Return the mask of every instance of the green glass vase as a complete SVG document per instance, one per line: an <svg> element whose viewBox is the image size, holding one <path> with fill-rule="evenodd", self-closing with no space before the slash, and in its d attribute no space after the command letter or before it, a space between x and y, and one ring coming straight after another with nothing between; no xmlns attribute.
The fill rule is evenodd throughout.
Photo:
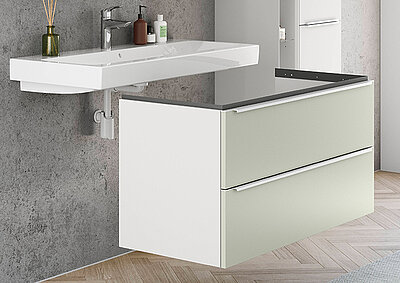
<svg viewBox="0 0 400 283"><path fill-rule="evenodd" d="M54 33L54 26L47 26L47 34L42 35L42 55L45 56L59 56L60 49L59 47L60 37L59 35Z"/></svg>

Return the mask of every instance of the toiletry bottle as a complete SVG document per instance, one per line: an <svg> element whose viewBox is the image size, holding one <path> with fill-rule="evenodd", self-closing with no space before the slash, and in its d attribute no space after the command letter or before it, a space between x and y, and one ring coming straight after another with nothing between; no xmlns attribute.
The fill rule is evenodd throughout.
<svg viewBox="0 0 400 283"><path fill-rule="evenodd" d="M146 6L140 5L139 8L138 20L134 22L134 43L138 45L143 45L147 44L147 23L143 18L142 8L146 8Z"/></svg>
<svg viewBox="0 0 400 283"><path fill-rule="evenodd" d="M147 32L147 43L150 44L154 44L156 41L156 36L155 36L153 27L150 25L148 25Z"/></svg>
<svg viewBox="0 0 400 283"><path fill-rule="evenodd" d="M158 15L157 17L157 21L154 22L154 26L156 37L156 42L159 43L163 43L167 42L167 22L163 20L163 15Z"/></svg>

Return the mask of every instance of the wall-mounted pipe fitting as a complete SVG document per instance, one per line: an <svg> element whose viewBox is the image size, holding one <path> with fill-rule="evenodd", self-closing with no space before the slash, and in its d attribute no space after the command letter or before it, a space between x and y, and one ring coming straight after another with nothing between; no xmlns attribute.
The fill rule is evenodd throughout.
<svg viewBox="0 0 400 283"><path fill-rule="evenodd" d="M149 83L143 83L135 85L122 87L111 89L104 90L104 110L99 110L95 111L94 116L94 121L98 124L100 124L100 128L101 138L105 139L109 139L111 140L115 138L114 131L114 123L115 123L111 108L112 91L119 93L129 94L133 94L142 92Z"/></svg>
<svg viewBox="0 0 400 283"><path fill-rule="evenodd" d="M111 140L115 138L114 133L114 118L112 114L111 105L111 98L112 90L110 89L106 89L108 90L104 90L104 110L99 110L95 111L94 116L94 121L98 124L100 124L100 129L101 137L105 139L109 139Z"/></svg>
<svg viewBox="0 0 400 283"><path fill-rule="evenodd" d="M138 84L127 86L115 88L114 91L118 93L128 94L134 94L139 93L144 91L144 90L148 85L148 83L140 83L142 84Z"/></svg>

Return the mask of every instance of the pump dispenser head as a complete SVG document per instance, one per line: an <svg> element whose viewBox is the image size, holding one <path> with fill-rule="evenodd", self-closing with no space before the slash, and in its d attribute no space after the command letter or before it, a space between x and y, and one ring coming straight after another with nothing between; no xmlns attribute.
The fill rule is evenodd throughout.
<svg viewBox="0 0 400 283"><path fill-rule="evenodd" d="M142 8L147 8L147 7L143 5L139 5L139 10L138 19L143 19L143 17L144 17L142 12Z"/></svg>

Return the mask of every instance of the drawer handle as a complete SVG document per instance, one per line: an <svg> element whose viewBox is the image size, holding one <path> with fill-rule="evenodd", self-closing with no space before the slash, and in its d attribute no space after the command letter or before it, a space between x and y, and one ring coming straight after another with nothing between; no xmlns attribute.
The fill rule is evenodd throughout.
<svg viewBox="0 0 400 283"><path fill-rule="evenodd" d="M318 21L309 22L299 25L302 27L319 27L323 26L339 24L340 22L340 20L338 19L334 19L330 20Z"/></svg>
<svg viewBox="0 0 400 283"><path fill-rule="evenodd" d="M303 173L319 168L339 162L372 152L373 147L365 149L359 151L348 154L338 157L321 162L307 166L270 177L257 181L230 189L227 191L234 190L239 192L254 188L263 185L286 178Z"/></svg>
<svg viewBox="0 0 400 283"><path fill-rule="evenodd" d="M314 92L304 94L290 97L271 101L248 106L241 107L233 110L234 112L239 113L243 113L256 110L274 106L303 100L321 96L334 93L350 90L363 87L372 85L373 81L364 82L330 89Z"/></svg>

